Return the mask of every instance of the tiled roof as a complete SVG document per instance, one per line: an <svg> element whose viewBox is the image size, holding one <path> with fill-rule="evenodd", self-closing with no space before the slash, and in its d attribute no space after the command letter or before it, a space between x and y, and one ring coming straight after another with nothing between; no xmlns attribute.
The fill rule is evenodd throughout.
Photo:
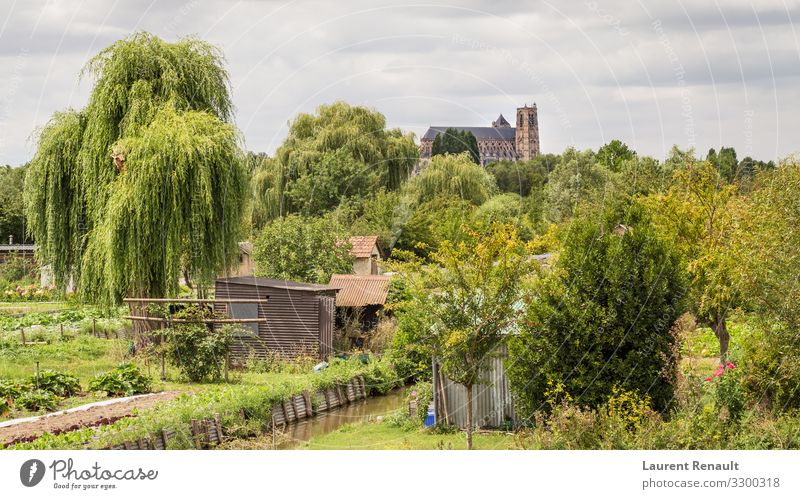
<svg viewBox="0 0 800 499"><path fill-rule="evenodd" d="M462 131L471 131L478 141L483 140L504 140L513 141L516 137L516 129L512 127L470 127L448 126L431 126L421 139L433 140L438 135L445 132L449 128L453 128Z"/></svg>
<svg viewBox="0 0 800 499"><path fill-rule="evenodd" d="M336 296L336 307L361 307L369 305L384 305L388 295L390 276L374 275L352 275L334 274L331 278L329 285L332 287L340 288Z"/></svg>
<svg viewBox="0 0 800 499"><path fill-rule="evenodd" d="M373 249L377 244L378 236L374 235L372 236L356 236L350 237L349 241L352 246L351 252L355 258L367 258L371 256Z"/></svg>

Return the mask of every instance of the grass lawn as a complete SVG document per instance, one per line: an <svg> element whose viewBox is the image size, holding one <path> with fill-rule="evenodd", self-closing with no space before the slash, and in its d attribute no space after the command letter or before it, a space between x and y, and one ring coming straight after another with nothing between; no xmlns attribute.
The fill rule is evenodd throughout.
<svg viewBox="0 0 800 499"><path fill-rule="evenodd" d="M342 426L335 431L315 438L299 447L299 449L328 450L460 450L466 449L466 438L464 432L440 434L423 428L407 429L383 422L368 422ZM521 448L515 435L507 432L480 431L473 435L473 447L480 450L515 449Z"/></svg>

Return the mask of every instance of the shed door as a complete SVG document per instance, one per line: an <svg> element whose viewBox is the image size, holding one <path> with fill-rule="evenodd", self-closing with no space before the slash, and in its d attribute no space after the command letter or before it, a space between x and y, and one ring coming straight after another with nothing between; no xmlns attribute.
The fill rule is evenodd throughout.
<svg viewBox="0 0 800 499"><path fill-rule="evenodd" d="M333 346L332 346L335 317L335 298L330 296L319 296L319 321L320 343L320 357L324 359L328 358L333 352Z"/></svg>

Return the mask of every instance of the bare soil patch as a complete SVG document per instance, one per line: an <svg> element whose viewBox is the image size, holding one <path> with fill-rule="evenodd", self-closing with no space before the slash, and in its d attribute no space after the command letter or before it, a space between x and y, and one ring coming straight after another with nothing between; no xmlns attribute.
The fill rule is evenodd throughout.
<svg viewBox="0 0 800 499"><path fill-rule="evenodd" d="M94 427L106 425L123 418L132 416L135 409L141 410L152 407L160 402L169 401L182 393L179 391L169 391L145 395L130 399L122 399L118 402L105 401L103 405L93 405L89 407L56 412L32 420L19 422L8 426L0 427L0 445L4 446L34 440L46 432L54 435L87 427Z"/></svg>

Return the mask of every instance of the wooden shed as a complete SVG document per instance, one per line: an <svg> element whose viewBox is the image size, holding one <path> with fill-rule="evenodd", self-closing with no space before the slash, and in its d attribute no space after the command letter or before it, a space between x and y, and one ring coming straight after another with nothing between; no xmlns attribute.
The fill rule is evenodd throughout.
<svg viewBox="0 0 800 499"><path fill-rule="evenodd" d="M333 332L334 328L336 287L249 276L220 278L216 280L215 299L256 299L269 296L268 300L262 303L247 303L215 304L215 308L235 319L266 318L266 322L252 323L243 326L251 330L251 334L238 336L234 340L232 350L234 357L242 358L250 355L265 356L269 352L291 357L301 354L311 354L323 359L333 354Z"/></svg>

